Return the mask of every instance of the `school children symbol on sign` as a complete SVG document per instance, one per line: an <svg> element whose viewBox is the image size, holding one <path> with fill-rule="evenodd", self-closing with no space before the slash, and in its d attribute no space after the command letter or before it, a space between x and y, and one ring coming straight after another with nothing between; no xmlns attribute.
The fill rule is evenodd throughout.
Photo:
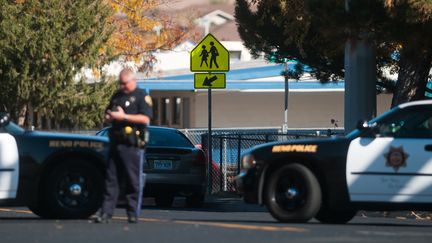
<svg viewBox="0 0 432 243"><path fill-rule="evenodd" d="M229 60L229 52L213 35L209 34L192 50L190 57L190 70L193 72L225 72L229 71L230 67Z"/></svg>

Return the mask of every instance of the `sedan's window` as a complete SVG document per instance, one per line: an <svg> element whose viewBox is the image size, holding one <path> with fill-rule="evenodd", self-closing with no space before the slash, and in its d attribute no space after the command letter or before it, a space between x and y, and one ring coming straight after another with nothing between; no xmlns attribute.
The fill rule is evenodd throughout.
<svg viewBox="0 0 432 243"><path fill-rule="evenodd" d="M383 137L410 138L432 138L432 108L425 106L421 106L419 107L411 107L404 109L385 120L382 121L378 124L379 128L379 135Z"/></svg>
<svg viewBox="0 0 432 243"><path fill-rule="evenodd" d="M165 129L150 129L150 137L149 146L168 147L194 147L190 140L185 137L184 134L179 131L175 130Z"/></svg>

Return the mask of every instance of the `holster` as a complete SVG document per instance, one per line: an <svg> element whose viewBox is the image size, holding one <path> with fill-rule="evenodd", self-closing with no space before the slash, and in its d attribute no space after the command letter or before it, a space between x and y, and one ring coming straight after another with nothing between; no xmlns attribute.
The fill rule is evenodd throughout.
<svg viewBox="0 0 432 243"><path fill-rule="evenodd" d="M148 130L146 126L124 126L119 129L115 129L111 128L109 131L109 137L111 141L117 144L124 144L130 146L138 147L141 148L145 148L149 140L149 134Z"/></svg>

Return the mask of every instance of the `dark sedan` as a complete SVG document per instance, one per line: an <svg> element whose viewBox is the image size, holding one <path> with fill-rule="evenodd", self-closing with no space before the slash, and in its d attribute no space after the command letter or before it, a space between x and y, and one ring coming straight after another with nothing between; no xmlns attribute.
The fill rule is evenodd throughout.
<svg viewBox="0 0 432 243"><path fill-rule="evenodd" d="M204 201L207 178L207 170L205 154L201 149L195 147L185 135L176 129L149 126L150 140L146 150L146 162L144 166L144 171L146 175L145 197L154 197L157 206L168 207L172 205L175 196L182 196L186 197L186 203L188 207L201 207ZM95 135L107 137L108 133L108 128L104 128Z"/></svg>

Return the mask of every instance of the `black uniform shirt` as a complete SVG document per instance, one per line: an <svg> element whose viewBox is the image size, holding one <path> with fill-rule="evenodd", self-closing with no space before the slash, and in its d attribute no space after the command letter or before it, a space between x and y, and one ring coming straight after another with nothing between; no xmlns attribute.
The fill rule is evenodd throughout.
<svg viewBox="0 0 432 243"><path fill-rule="evenodd" d="M116 107L120 105L126 114L142 114L148 116L151 120L153 115L152 106L152 101L150 96L144 91L140 89L136 88L133 92L127 94L120 90L115 93L112 97L109 105L107 108L107 110L115 111ZM136 124L133 124L127 121L112 121L112 129L116 130L120 130L122 128L126 126L136 126Z"/></svg>

